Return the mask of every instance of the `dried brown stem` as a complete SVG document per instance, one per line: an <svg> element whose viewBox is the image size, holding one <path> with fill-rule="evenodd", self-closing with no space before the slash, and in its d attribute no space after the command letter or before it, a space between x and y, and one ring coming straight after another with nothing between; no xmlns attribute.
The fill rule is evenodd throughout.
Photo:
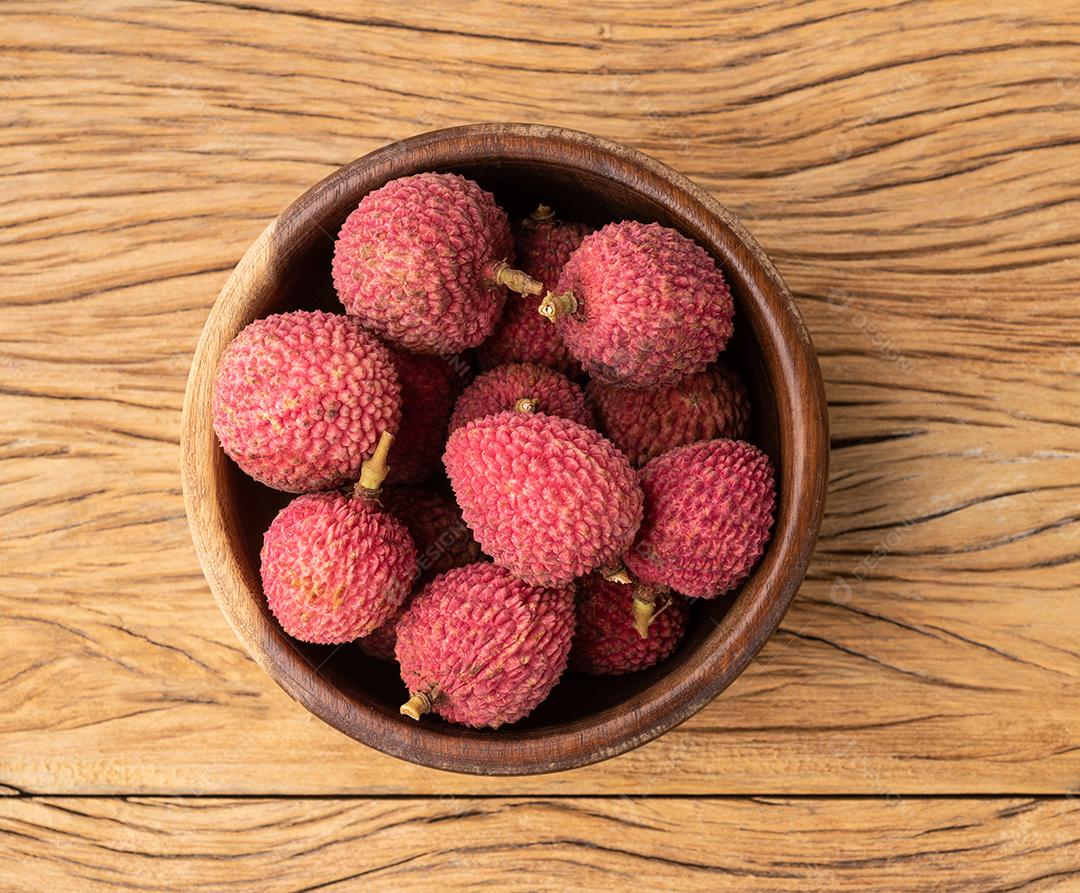
<svg viewBox="0 0 1080 893"><path fill-rule="evenodd" d="M547 319L554 321L563 316L576 313L578 309L578 301L572 292L568 291L558 294L549 291L538 308L538 312Z"/></svg>
<svg viewBox="0 0 1080 893"><path fill-rule="evenodd" d="M649 627L659 614L668 607L671 601L667 587L651 586L637 583L634 589L632 609L633 613L633 621L635 629L642 638L647 638L649 633ZM663 595L664 602L658 611L656 605L658 600Z"/></svg>
<svg viewBox="0 0 1080 893"><path fill-rule="evenodd" d="M521 413L531 414L538 411L538 402L535 398L529 397L525 397L516 401L514 405L514 410Z"/></svg>
<svg viewBox="0 0 1080 893"><path fill-rule="evenodd" d="M634 579L624 564L620 564L607 568L601 568L600 572L605 580L625 585L630 585L634 583Z"/></svg>
<svg viewBox="0 0 1080 893"><path fill-rule="evenodd" d="M413 719L418 721L421 716L431 711L432 707L432 697L427 693L423 692L411 693L409 700L399 708L400 714L408 716Z"/></svg>
<svg viewBox="0 0 1080 893"><path fill-rule="evenodd" d="M499 262L492 271L491 276L498 283L521 295L530 296L538 296L544 292L544 284L520 270L515 269L505 262Z"/></svg>

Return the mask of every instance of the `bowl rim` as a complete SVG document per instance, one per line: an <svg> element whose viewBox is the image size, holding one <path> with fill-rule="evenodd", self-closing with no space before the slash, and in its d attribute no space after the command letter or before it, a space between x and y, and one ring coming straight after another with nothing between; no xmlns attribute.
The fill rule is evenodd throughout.
<svg viewBox="0 0 1080 893"><path fill-rule="evenodd" d="M219 607L250 655L287 693L332 727L384 753L432 768L482 775L523 775L559 771L595 763L638 747L681 723L714 699L742 672L779 625L804 578L820 529L828 480L829 438L824 386L813 347L800 314L776 268L737 218L711 195L668 166L636 150L585 132L537 124L475 124L426 132L379 148L336 170L290 204L251 245L226 281L206 320L192 362L183 405L181 441L182 490L195 551ZM772 347L781 377L772 376L778 415L788 427L780 442L781 483L774 530L765 554L727 612L689 658L656 683L623 702L588 717L552 727L502 731L481 740L444 722L413 722L356 699L323 676L260 609L261 585L238 558L241 543L230 503L214 498L226 461L211 427L210 396L220 354L235 334L250 321L243 297L271 286L283 266L272 248L290 242L312 228L320 197L350 194L358 201L357 182L380 176L384 182L414 167L403 158L432 157L451 144L458 153L446 166L470 163L459 154L467 141L478 163L496 156L522 163L550 163L553 148L563 153L560 162L586 168L665 207L720 256L725 274L742 280L740 310L754 322L755 339Z"/></svg>

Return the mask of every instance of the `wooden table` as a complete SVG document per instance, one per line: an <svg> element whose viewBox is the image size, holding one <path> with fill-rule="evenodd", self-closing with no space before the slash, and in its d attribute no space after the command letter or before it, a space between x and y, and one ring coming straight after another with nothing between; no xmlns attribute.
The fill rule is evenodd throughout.
<svg viewBox="0 0 1080 893"><path fill-rule="evenodd" d="M498 889L1080 890L1080 561L1080 9L1068 2L823 2L740 4L494 2L349 5L300 0L186 0L169 3L7 2L0 8L0 270L0 643L0 889L417 890L493 885ZM653 744L595 767L545 777L490 779L449 775L394 761L332 732L286 697L242 652L210 597L191 547L178 482L180 408L189 359L214 296L246 247L283 205L339 165L396 138L441 126L488 120L540 121L589 130L647 151L698 181L744 218L791 285L821 354L834 435L828 514L810 576L780 630L750 669L712 706Z"/></svg>

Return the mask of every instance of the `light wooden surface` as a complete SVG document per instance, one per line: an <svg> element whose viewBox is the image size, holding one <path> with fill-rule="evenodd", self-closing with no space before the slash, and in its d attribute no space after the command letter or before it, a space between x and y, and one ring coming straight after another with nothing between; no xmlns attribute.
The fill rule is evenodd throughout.
<svg viewBox="0 0 1080 893"><path fill-rule="evenodd" d="M1080 788L1080 115L1080 13L1073 4L979 2L652 4L473 3L360 5L218 0L152 3L77 2L0 5L0 643L0 863L0 887L13 889L270 885L269 889L364 888L475 884L515 867L519 886L623 886L645 875L673 889L1076 889L1076 790ZM188 361L209 306L241 253L284 204L337 166L385 142L434 127L484 120L532 120L586 129L645 150L695 179L744 218L794 290L822 359L834 437L829 507L811 575L779 633L729 693L682 727L630 755L582 771L524 779L480 780L418 769L381 756L331 732L290 701L241 652L208 593L190 546L177 478L179 413Z"/></svg>

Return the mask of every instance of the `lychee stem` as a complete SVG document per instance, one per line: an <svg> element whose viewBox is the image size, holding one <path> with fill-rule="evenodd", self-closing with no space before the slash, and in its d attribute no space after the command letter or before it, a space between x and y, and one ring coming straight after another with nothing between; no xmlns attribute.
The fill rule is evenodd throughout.
<svg viewBox="0 0 1080 893"><path fill-rule="evenodd" d="M555 321L560 317L576 313L578 309L578 301L572 292L568 291L558 294L549 291L540 304L537 310L540 314L551 321Z"/></svg>
<svg viewBox="0 0 1080 893"><path fill-rule="evenodd" d="M499 261L492 270L490 276L494 281L522 295L538 296L544 292L544 284L520 270L514 269L507 262Z"/></svg>
<svg viewBox="0 0 1080 893"><path fill-rule="evenodd" d="M538 402L535 398L525 397L516 401L513 409L517 412L529 414L534 413L538 410Z"/></svg>
<svg viewBox="0 0 1080 893"><path fill-rule="evenodd" d="M660 611L656 611L656 601L658 596L668 591L664 588L640 584L635 584L632 607L634 628L642 638L647 638L649 627L656 617L666 608L667 604L662 607Z"/></svg>
<svg viewBox="0 0 1080 893"><path fill-rule="evenodd" d="M555 215L551 207L541 203L532 213L525 223L530 226L535 227L551 225L554 221Z"/></svg>
<svg viewBox="0 0 1080 893"><path fill-rule="evenodd" d="M387 458L391 447L394 441L394 436L384 431L381 435L373 455L362 463L359 479L354 489L354 495L369 498L377 498L381 487L389 472Z"/></svg>
<svg viewBox="0 0 1080 893"><path fill-rule="evenodd" d="M621 564L607 568L601 568L600 572L605 580L625 585L630 585L634 583L633 579L625 565Z"/></svg>
<svg viewBox="0 0 1080 893"><path fill-rule="evenodd" d="M421 716L431 711L432 707L432 702L428 695L423 692L419 692L411 694L409 700L399 708L400 714L408 716L415 720L419 721Z"/></svg>

